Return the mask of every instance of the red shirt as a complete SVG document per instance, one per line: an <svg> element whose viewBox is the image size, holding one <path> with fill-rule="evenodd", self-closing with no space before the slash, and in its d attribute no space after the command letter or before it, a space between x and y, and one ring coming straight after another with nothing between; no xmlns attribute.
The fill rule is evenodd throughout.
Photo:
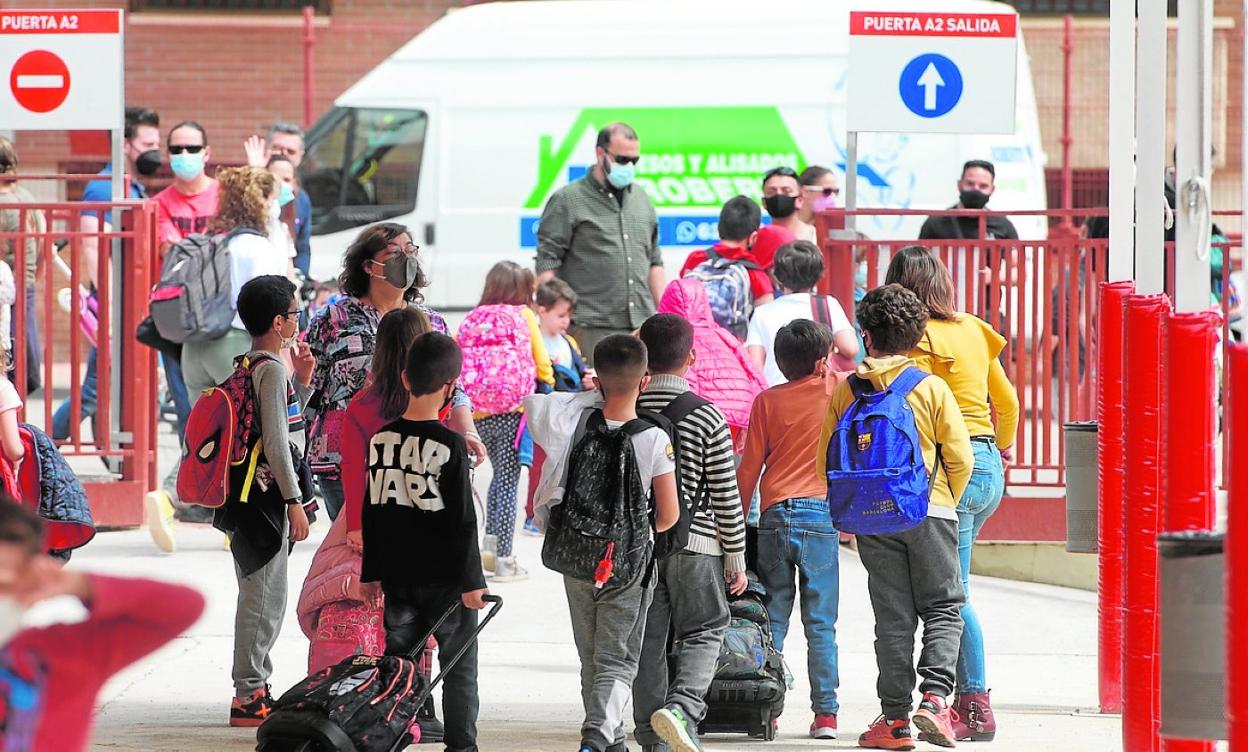
<svg viewBox="0 0 1248 752"><path fill-rule="evenodd" d="M0 748L8 752L78 752L87 750L96 699L105 682L119 671L162 646L192 625L204 611L204 598L191 588L148 580L89 575L92 595L85 622L22 630L0 650Z"/></svg>
<svg viewBox="0 0 1248 752"><path fill-rule="evenodd" d="M381 402L367 386L349 404L345 411L340 440L340 472L348 531L361 531L363 502L367 489L367 452L372 436L394 420L381 416Z"/></svg>
<svg viewBox="0 0 1248 752"><path fill-rule="evenodd" d="M210 221L216 217L218 211L219 185L218 180L210 179L208 187L199 193L191 195L183 194L172 184L153 197L158 206L158 243L177 242L191 234L205 232Z"/></svg>
<svg viewBox="0 0 1248 752"><path fill-rule="evenodd" d="M756 300L764 296L774 294L774 287L770 276L763 268L747 270L750 279L752 295ZM741 247L726 246L720 242L711 248L723 258L731 260L745 259L762 266L749 250ZM690 252L679 274L682 278L691 270L708 259L708 252L704 250Z"/></svg>

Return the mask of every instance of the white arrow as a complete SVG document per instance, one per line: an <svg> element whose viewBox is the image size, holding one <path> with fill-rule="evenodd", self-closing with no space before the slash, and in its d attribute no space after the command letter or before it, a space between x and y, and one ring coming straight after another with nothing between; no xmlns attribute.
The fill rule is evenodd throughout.
<svg viewBox="0 0 1248 752"><path fill-rule="evenodd" d="M934 63L929 62L929 64L919 78L917 82L919 86L924 88L924 110L933 111L937 109L937 91L938 87L944 86L945 82L939 73Z"/></svg>

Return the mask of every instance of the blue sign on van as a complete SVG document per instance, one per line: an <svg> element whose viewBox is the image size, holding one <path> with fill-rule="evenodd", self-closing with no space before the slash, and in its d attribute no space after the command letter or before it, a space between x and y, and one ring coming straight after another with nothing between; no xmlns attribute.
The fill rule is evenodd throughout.
<svg viewBox="0 0 1248 752"><path fill-rule="evenodd" d="M715 215L683 215L677 216L659 215L659 243L661 247L672 248L678 247L699 248L709 247L718 241L717 223L719 218ZM536 216L521 216L519 220L519 243L521 248L535 248L537 244L537 230L540 218Z"/></svg>
<svg viewBox="0 0 1248 752"><path fill-rule="evenodd" d="M963 92L963 78L956 64L946 56L935 53L927 53L914 58L905 66L900 77L899 90L903 102L908 109L917 115L928 118L940 117L950 112L960 100Z"/></svg>

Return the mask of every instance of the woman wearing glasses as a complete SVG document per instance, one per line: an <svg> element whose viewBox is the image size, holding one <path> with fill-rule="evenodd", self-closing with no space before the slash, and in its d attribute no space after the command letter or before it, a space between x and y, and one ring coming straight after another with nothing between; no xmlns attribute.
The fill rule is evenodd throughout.
<svg viewBox="0 0 1248 752"><path fill-rule="evenodd" d="M204 128L197 122L188 120L179 123L170 130L167 140L170 167L176 178L172 184L154 196L158 209L158 239L162 253L171 245L180 241L191 234L205 232L211 220L217 216L219 201L219 183L204 172L211 153Z"/></svg>
<svg viewBox="0 0 1248 752"><path fill-rule="evenodd" d="M366 384L378 323L386 313L407 306L416 306L427 316L434 331L449 333L444 317L421 304L421 289L428 284L409 230L399 223L378 223L363 230L345 253L339 283L343 298L320 311L309 325L305 338L317 360L306 415L309 425L308 461L321 489L327 513L335 519L343 505L342 462L340 441L346 406ZM485 458L485 448L475 430L470 399L457 387L448 424L466 438L470 452L479 462Z"/></svg>
<svg viewBox="0 0 1248 752"><path fill-rule="evenodd" d="M816 243L814 226L816 214L839 205L840 187L836 174L828 168L817 165L811 165L803 170L799 178L804 202L798 213L799 220L810 229L810 236L806 239Z"/></svg>

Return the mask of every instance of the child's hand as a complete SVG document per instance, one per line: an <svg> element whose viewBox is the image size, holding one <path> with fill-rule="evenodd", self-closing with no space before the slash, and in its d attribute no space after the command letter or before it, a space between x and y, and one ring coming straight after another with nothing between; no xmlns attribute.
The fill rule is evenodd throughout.
<svg viewBox="0 0 1248 752"><path fill-rule="evenodd" d="M744 571L738 572L725 572L725 581L731 594L735 596L740 595L745 591L748 585L748 579Z"/></svg>
<svg viewBox="0 0 1248 752"><path fill-rule="evenodd" d="M383 596L380 582L361 582L359 585L360 600L373 609L379 609L383 607Z"/></svg>
<svg viewBox="0 0 1248 752"><path fill-rule="evenodd" d="M1015 464L1015 452L1013 447L1000 451L1000 453L1004 467L1008 470L1011 466Z"/></svg>
<svg viewBox="0 0 1248 752"><path fill-rule="evenodd" d="M363 548L362 531L360 530L352 530L347 532L346 537L348 547L357 554L362 553Z"/></svg>
<svg viewBox="0 0 1248 752"><path fill-rule="evenodd" d="M474 467L479 466L485 461L488 453L485 445L477 433L466 433L463 434L468 454L473 460Z"/></svg>
<svg viewBox="0 0 1248 752"><path fill-rule="evenodd" d="M464 606L469 609L478 610L485 608L486 603L483 597L489 594L488 589L483 588L466 592L461 595L461 600Z"/></svg>
<svg viewBox="0 0 1248 752"><path fill-rule="evenodd" d="M586 391L591 391L596 390L597 386L594 380L596 376L596 373L594 369L587 369L582 380L582 389Z"/></svg>
<svg viewBox="0 0 1248 752"><path fill-rule="evenodd" d="M298 503L287 504L287 514L290 525L289 538L292 542L297 542L305 540L309 534L309 522L302 505Z"/></svg>
<svg viewBox="0 0 1248 752"><path fill-rule="evenodd" d="M310 348L306 342L296 339L291 349L291 358L296 380L304 386L310 385L317 361Z"/></svg>

